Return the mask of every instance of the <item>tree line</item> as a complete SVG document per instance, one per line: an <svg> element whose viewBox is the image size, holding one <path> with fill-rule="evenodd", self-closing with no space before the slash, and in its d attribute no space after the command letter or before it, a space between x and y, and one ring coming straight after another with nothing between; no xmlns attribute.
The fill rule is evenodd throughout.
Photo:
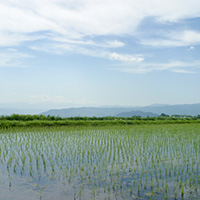
<svg viewBox="0 0 200 200"><path fill-rule="evenodd" d="M170 116L166 114L162 113L160 116L156 117L143 117L139 116L125 117L115 117L111 116L101 117L83 117L79 116L75 117L67 117L53 116L47 115L49 116L41 115L33 115L27 114L29 115L18 114L6 115L1 115L0 118L1 121L5 120L14 121L58 121L62 120L83 121L92 121L99 120L97 121L112 120L145 120L149 121L160 120L178 120L182 119L187 120L193 120L200 119L200 115L195 116L185 115L172 115Z"/></svg>

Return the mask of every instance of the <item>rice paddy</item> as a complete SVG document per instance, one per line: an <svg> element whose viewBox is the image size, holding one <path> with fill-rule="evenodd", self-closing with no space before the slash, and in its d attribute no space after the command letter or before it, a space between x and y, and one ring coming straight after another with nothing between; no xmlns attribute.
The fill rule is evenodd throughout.
<svg viewBox="0 0 200 200"><path fill-rule="evenodd" d="M0 199L13 199L17 200L28 199L100 199L104 200L113 199L119 200L126 199L182 199L200 199L200 124L184 124L180 125L148 125L97 127L79 127L69 128L65 127L39 128L15 128L7 130L0 130Z"/></svg>

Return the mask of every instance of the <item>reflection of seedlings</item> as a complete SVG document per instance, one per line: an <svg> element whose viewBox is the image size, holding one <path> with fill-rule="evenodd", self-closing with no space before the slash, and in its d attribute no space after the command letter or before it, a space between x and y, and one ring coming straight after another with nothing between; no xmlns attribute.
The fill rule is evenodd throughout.
<svg viewBox="0 0 200 200"><path fill-rule="evenodd" d="M52 173L56 172L55 171L55 167L54 169L55 165L53 161L51 164Z"/></svg>
<svg viewBox="0 0 200 200"><path fill-rule="evenodd" d="M80 187L78 194L81 199L82 193L82 189Z"/></svg>
<svg viewBox="0 0 200 200"><path fill-rule="evenodd" d="M23 176L24 172L24 166L22 166L20 172L21 176Z"/></svg>
<svg viewBox="0 0 200 200"><path fill-rule="evenodd" d="M16 170L17 166L15 162L13 169L13 172L16 173Z"/></svg>
<svg viewBox="0 0 200 200"><path fill-rule="evenodd" d="M46 163L45 158L43 154L41 154L42 159L44 168L44 171L46 171Z"/></svg>
<svg viewBox="0 0 200 200"><path fill-rule="evenodd" d="M140 183L138 183L138 195L140 198Z"/></svg>
<svg viewBox="0 0 200 200"><path fill-rule="evenodd" d="M181 196L184 197L184 184L181 188Z"/></svg>
<svg viewBox="0 0 200 200"><path fill-rule="evenodd" d="M36 163L37 171L39 171L39 156L37 156L36 159Z"/></svg>
<svg viewBox="0 0 200 200"><path fill-rule="evenodd" d="M32 165L30 165L30 170L29 171L31 178L33 176L32 172L33 173Z"/></svg>
<svg viewBox="0 0 200 200"><path fill-rule="evenodd" d="M42 199L42 189L40 187L40 200Z"/></svg>
<svg viewBox="0 0 200 200"><path fill-rule="evenodd" d="M8 159L7 164L7 168L9 171L10 166L11 167L13 159L13 156L12 156Z"/></svg>
<svg viewBox="0 0 200 200"><path fill-rule="evenodd" d="M175 190L174 195L174 199L176 200L177 198L177 190Z"/></svg>
<svg viewBox="0 0 200 200"><path fill-rule="evenodd" d="M11 178L9 178L9 190L11 190Z"/></svg>

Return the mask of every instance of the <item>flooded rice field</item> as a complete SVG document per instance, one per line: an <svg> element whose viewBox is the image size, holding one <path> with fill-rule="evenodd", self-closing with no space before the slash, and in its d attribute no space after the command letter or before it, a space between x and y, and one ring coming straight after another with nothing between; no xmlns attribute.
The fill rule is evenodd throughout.
<svg viewBox="0 0 200 200"><path fill-rule="evenodd" d="M23 200L28 199L32 200L77 199L89 200L87 199L104 200L111 199L115 200L130 199L154 199L158 200L163 199L200 199L200 124L195 124L185 125L150 125L128 126L115 126L96 128L92 127L84 128L70 128L66 127L54 128L15 128L7 130L0 130L0 199L4 200Z"/></svg>

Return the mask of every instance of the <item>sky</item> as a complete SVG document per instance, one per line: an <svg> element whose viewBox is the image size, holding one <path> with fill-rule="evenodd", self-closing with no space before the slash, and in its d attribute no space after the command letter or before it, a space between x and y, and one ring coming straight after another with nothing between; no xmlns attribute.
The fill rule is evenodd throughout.
<svg viewBox="0 0 200 200"><path fill-rule="evenodd" d="M57 104L88 106L118 105L123 106L142 106L154 104L183 104L200 103L200 0L194 0L41 0L0 0L0 103L22 103L39 104L51 102Z"/></svg>

